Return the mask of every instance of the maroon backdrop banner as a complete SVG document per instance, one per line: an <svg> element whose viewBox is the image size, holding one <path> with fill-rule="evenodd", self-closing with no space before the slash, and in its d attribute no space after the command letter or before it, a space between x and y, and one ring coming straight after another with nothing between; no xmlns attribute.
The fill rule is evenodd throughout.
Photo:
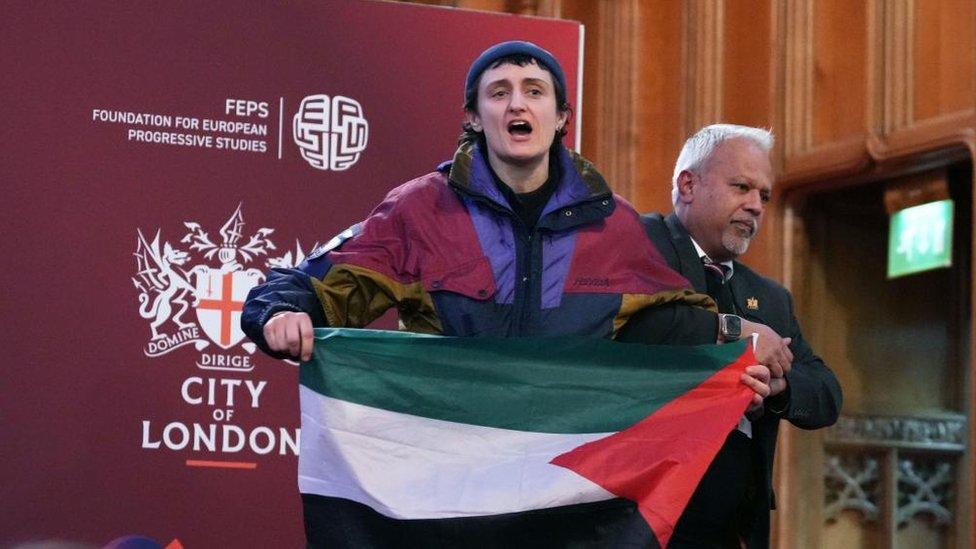
<svg viewBox="0 0 976 549"><path fill-rule="evenodd" d="M463 82L469 63L488 45L507 39L529 39L550 50L565 65L571 98L576 97L581 31L578 23L379 2L328 1L281 4L219 1L196 3L5 3L0 39L3 107L2 282L2 397L0 401L0 542L5 545L44 539L65 539L101 545L122 535L143 534L172 547L292 547L304 545L295 470L298 441L297 367L257 352L238 327L241 301L270 267L297 265L305 253L365 216L390 188L429 171L452 155L460 129Z"/></svg>

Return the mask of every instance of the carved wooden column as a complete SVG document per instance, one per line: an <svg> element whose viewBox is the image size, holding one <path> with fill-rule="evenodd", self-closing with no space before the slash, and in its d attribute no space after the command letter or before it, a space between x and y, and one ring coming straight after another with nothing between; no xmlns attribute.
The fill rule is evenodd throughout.
<svg viewBox="0 0 976 549"><path fill-rule="evenodd" d="M585 53L587 65L597 66L596 102L586 104L599 106L600 112L595 116L588 118L595 141L590 149L594 161L615 191L626 197L633 196L636 175L637 149L636 133L638 132L635 100L638 81L638 61L637 55L638 35L641 23L640 2L636 0L625 0L613 1L599 1L597 27L592 34L587 28L587 35L595 35L595 48L588 45Z"/></svg>
<svg viewBox="0 0 976 549"><path fill-rule="evenodd" d="M776 144L779 174L784 171L788 159L801 155L813 147L813 80L814 76L813 25L813 0L782 0L777 3L774 20L776 41L780 44L777 53L777 94L775 122L778 130ZM817 545L820 522L819 505L803 506L804 499L816 501L820 494L821 472L816 466L806 462L803 458L822 455L821 437L815 433L801 434L791 429L780 429L773 475L777 509L771 518L771 546L785 549L799 545ZM794 215L799 204L791 203L782 208L782 249L786 251L785 260L781 262L784 282L802 303L804 286L795 284L795 276L809 268L791 261L791 257L806 257L809 244L803 217ZM819 280L816 276L804 273L805 278Z"/></svg>
<svg viewBox="0 0 976 549"><path fill-rule="evenodd" d="M813 7L811 0L795 0L780 3L780 19L783 23L779 29L781 40L785 45L785 57L782 64L785 73L782 85L784 102L782 107L783 127L780 149L784 158L793 157L806 151L812 146L813 90L813 39Z"/></svg>
<svg viewBox="0 0 976 549"><path fill-rule="evenodd" d="M882 95L884 111L884 132L888 134L900 128L908 126L913 122L914 86L913 70L914 66L913 44L914 40L914 0L886 0L884 6L884 71L885 75Z"/></svg>
<svg viewBox="0 0 976 549"><path fill-rule="evenodd" d="M684 39L686 76L685 95L683 99L684 122L683 135L689 135L703 126L722 121L722 92L724 9L724 0L696 0L687 4Z"/></svg>

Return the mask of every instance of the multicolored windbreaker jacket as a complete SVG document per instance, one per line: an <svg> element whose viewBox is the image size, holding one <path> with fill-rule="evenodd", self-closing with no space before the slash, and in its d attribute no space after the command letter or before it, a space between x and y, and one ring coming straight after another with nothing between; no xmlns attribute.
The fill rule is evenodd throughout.
<svg viewBox="0 0 976 549"><path fill-rule="evenodd" d="M475 144L461 145L452 162L445 162L436 171L393 189L369 216L309 255L297 269L273 269L264 283L252 289L241 313L243 330L269 355L262 333L264 324L274 313L285 310L308 312L317 326L364 327L392 307L398 308L401 325L409 331L464 336L584 335L594 337L611 337L637 309L676 301L705 306L712 305L709 297L694 293L685 279L669 268L644 232L634 208L611 192L603 178L587 160L559 146L560 180L533 231L525 228L495 184L485 159Z"/></svg>

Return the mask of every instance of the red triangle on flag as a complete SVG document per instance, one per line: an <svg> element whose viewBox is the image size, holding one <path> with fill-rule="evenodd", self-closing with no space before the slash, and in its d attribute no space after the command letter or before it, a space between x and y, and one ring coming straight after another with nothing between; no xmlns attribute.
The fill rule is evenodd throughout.
<svg viewBox="0 0 976 549"><path fill-rule="evenodd" d="M605 438L588 443L556 457L550 462L571 470L597 484L613 494L636 502L639 510L657 537L661 547L666 547L677 521L709 465L748 406L754 393L740 379L746 367L757 363L750 345L734 362L727 365L691 390L673 400L633 426Z"/></svg>

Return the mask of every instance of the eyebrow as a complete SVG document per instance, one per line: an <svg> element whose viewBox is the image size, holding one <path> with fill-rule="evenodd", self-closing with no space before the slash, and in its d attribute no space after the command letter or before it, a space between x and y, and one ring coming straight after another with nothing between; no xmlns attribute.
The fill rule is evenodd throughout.
<svg viewBox="0 0 976 549"><path fill-rule="evenodd" d="M553 87L544 79L532 77L528 77L521 80L518 84L527 85L540 85L546 87ZM509 86L510 82L509 79L504 78L489 82L485 86L487 89L495 86L502 85Z"/></svg>
<svg viewBox="0 0 976 549"><path fill-rule="evenodd" d="M750 188L758 190L761 194L769 196L772 192L772 187L762 187L757 184L756 181L751 178L741 174L733 177L730 181L730 185L747 184Z"/></svg>

